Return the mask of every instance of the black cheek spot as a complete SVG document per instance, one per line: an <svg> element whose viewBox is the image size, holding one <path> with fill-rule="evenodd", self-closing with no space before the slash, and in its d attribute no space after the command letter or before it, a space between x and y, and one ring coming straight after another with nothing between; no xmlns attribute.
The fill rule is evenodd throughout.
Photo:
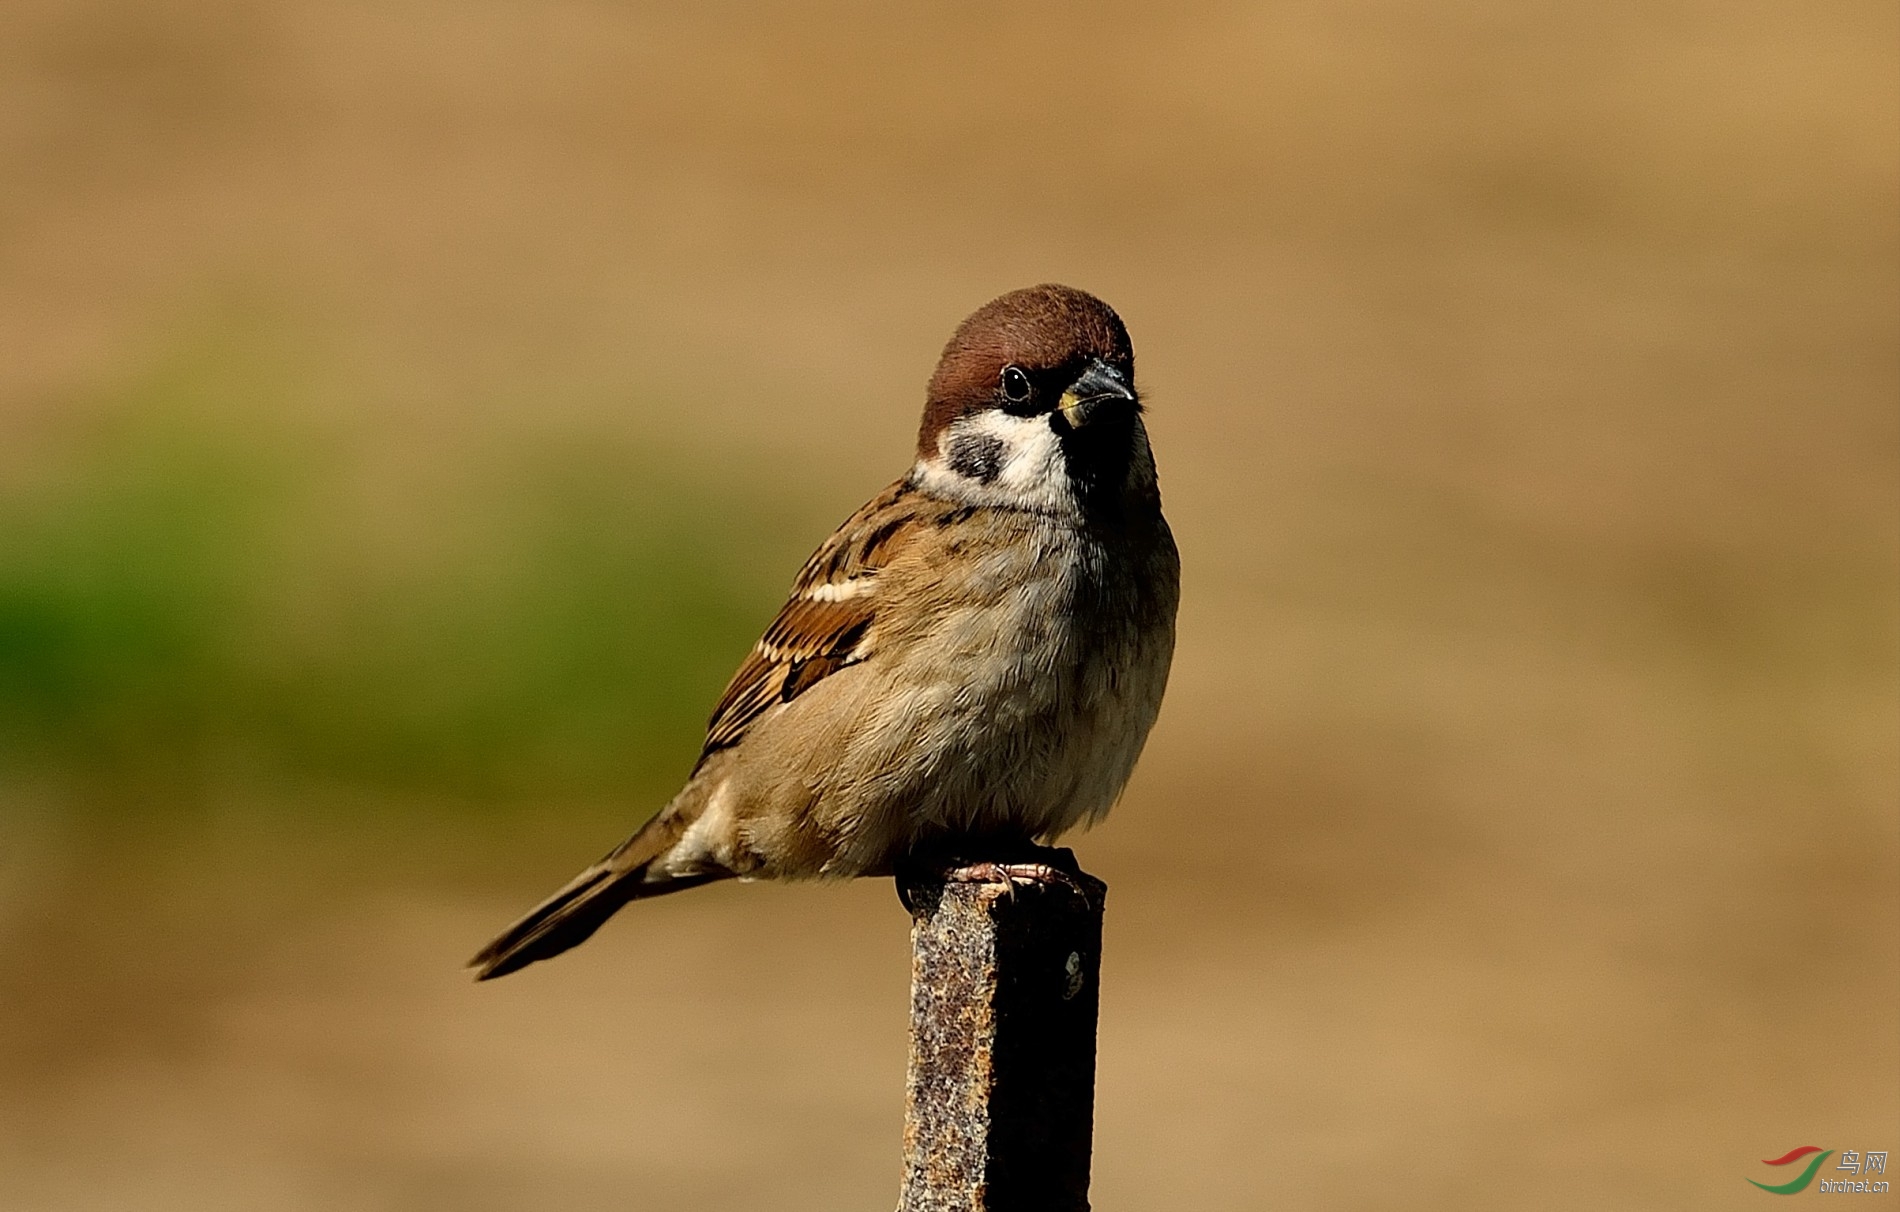
<svg viewBox="0 0 1900 1212"><path fill-rule="evenodd" d="M959 437L952 442L948 454L949 468L960 475L986 484L995 480L1000 473L1005 451L1003 442L991 435Z"/></svg>

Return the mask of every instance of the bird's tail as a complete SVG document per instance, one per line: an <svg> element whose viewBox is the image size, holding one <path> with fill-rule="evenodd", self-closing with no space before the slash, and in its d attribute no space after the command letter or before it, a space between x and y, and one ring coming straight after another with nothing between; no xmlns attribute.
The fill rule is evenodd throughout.
<svg viewBox="0 0 1900 1212"><path fill-rule="evenodd" d="M725 877L722 872L677 876L652 870L652 863L676 841L682 829L676 817L664 812L617 849L586 870L488 943L467 963L480 981L506 975L537 961L551 958L585 941L614 913L631 901L687 889Z"/></svg>

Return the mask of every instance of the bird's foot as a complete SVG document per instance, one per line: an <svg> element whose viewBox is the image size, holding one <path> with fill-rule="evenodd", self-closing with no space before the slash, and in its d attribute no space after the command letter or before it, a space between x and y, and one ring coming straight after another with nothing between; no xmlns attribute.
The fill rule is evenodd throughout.
<svg viewBox="0 0 1900 1212"><path fill-rule="evenodd" d="M944 873L945 883L1003 884L1006 894L1013 899L1018 887L1065 887L1085 903L1091 903L1091 894L1075 874L1047 863L1037 862L1003 862L983 861L954 868Z"/></svg>
<svg viewBox="0 0 1900 1212"><path fill-rule="evenodd" d="M1019 888L1063 888L1077 897L1085 907L1095 907L1106 887L1081 871L1071 850L1005 842L983 846L912 854L895 866L897 895L912 915L932 912L944 887L955 884L977 884L998 887L1013 900ZM969 850L987 851L994 857L976 860Z"/></svg>

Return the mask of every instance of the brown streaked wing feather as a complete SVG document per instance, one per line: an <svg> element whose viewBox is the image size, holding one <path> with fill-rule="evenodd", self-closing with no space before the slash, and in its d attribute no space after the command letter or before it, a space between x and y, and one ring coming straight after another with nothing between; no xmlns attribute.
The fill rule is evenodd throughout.
<svg viewBox="0 0 1900 1212"><path fill-rule="evenodd" d="M788 702L830 674L866 658L872 652L877 601L876 573L901 549L919 517L914 505L922 499L900 480L860 509L817 550L795 579L789 599L734 676L713 712L701 759L738 742L753 722L775 705ZM826 587L849 585L857 591L845 596L825 598Z"/></svg>

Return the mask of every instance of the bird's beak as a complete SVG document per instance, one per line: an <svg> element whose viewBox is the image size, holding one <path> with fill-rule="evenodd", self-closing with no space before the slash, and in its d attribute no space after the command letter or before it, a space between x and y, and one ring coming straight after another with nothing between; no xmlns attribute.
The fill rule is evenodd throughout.
<svg viewBox="0 0 1900 1212"><path fill-rule="evenodd" d="M1096 358L1060 397L1058 409L1070 426L1080 428L1107 414L1124 411L1136 402L1135 393L1120 371Z"/></svg>

